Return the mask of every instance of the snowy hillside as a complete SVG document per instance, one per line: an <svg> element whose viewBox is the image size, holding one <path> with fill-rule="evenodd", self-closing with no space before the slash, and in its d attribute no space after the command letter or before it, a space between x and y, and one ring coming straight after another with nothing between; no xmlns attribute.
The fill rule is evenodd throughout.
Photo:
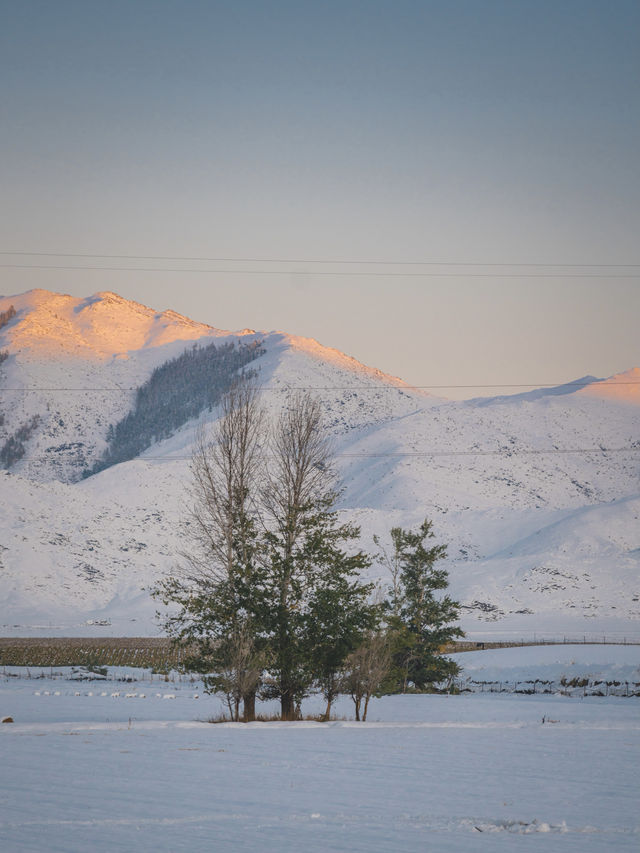
<svg viewBox="0 0 640 853"><path fill-rule="evenodd" d="M375 532L384 540L390 526L418 524L426 515L433 520L438 541L447 543L453 593L464 603L463 626L473 632L640 633L640 368L603 381L589 377L577 384L503 397L456 402L429 396L316 341L278 332L224 332L166 311L159 312L104 292L82 300L41 290L0 299L0 313L14 306L16 313L0 331L0 352L9 352L0 366L0 447L22 445L24 456L15 459L5 452L5 473L0 474L0 584L2 633L83 633L89 630L138 635L156 631L147 590L157 576L175 566L191 443L197 425L216 416L207 409L134 459L82 479L105 451L110 430L135 407L136 389L148 381L153 371L194 346L260 343L260 355L250 362L267 408L275 413L290 388L312 388L322 398L327 425L333 435L345 486L341 509L362 527L365 548Z"/></svg>
<svg viewBox="0 0 640 853"><path fill-rule="evenodd" d="M172 311L158 312L106 291L84 299L38 290L0 300L0 313L13 305L17 314L0 332L0 350L10 354L0 366L1 411L5 422L0 425L0 444L35 418L39 420L29 437L29 452L10 469L39 481L59 480L69 482L79 479L84 469L95 463L105 449L108 428L133 409L136 388L149 379L153 370L194 345L264 342L267 351L259 366L259 383L270 388L274 408L278 405L278 394L294 386L318 385L322 388L338 387L338 393L326 393L328 422L337 430L389 418L415 408L406 394L401 401L380 392L390 387L402 388L405 384L312 340L279 333L256 333L248 329L232 333L194 322ZM343 395L342 388L355 389Z"/></svg>

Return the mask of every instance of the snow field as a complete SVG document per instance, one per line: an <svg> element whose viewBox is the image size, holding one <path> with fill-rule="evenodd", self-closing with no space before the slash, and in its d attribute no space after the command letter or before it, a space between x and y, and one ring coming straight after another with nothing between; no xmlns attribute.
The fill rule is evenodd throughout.
<svg viewBox="0 0 640 853"><path fill-rule="evenodd" d="M1 730L4 786L0 819L0 844L11 851L108 851L133 849L215 851L250 850L456 851L501 849L528 850L526 835L537 834L544 850L636 850L640 831L636 785L640 722L623 700L601 700L596 710L604 728L572 719L572 704L534 700L536 723L521 720L522 706L532 700L510 697L419 697L394 697L396 708L406 704L423 716L451 718L417 723L372 723L216 725L195 722L43 723L5 725ZM472 707L473 723L458 721L457 706ZM559 723L540 724L543 712Z"/></svg>
<svg viewBox="0 0 640 853"><path fill-rule="evenodd" d="M75 683L62 679L30 679L7 676L0 681L0 716L11 714L16 723L0 726L2 765L0 807L0 849L21 852L158 850L163 851L391 851L530 851L534 834L537 851L637 851L640 833L637 769L640 756L640 713L637 699L482 694L451 696L406 695L371 700L370 723L351 723L352 703L344 696L335 707L337 722L218 724L199 722L223 709L217 697L202 696L195 702L196 684L171 684L151 691L145 683ZM570 654L580 671L640 664L640 647L580 647L496 650L459 655L468 672L518 670L518 675L541 672L552 654ZM304 712L319 712L323 701L312 696L303 706ZM126 697L143 689L146 699Z"/></svg>

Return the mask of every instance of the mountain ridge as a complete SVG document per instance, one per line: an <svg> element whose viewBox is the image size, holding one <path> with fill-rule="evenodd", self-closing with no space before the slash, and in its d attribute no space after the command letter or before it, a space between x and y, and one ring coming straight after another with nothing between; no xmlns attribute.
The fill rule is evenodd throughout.
<svg viewBox="0 0 640 853"><path fill-rule="evenodd" d="M431 517L439 541L447 542L451 588L464 604L463 626L470 630L509 625L520 631L542 619L553 625L572 620L578 625L640 626L637 582L640 566L639 525L627 532L638 515L638 367L588 385L569 383L563 392L457 401L431 396L319 342L282 332L228 332L185 318L169 309L161 313L107 291L82 299L39 290L0 300L0 312L13 303L18 313L0 331L0 350L8 346L9 358L0 365L0 390L5 389L0 444L33 418L41 419L25 443L25 455L0 477L0 502L3 536L0 551L0 622L4 632L37 631L33 626L63 622L65 631L86 631L87 620L111 620L109 631L155 633L154 607L146 591L156 577L176 567L190 451L196 429L212 422L216 413L205 410L132 459L80 482L80 474L105 452L108 429L134 407L136 390L155 369L193 346L261 341L264 352L254 362L265 408L275 414L292 388L313 388L321 398L345 489L340 502L340 514L362 527L364 547L371 547L374 533L384 540L392 525L413 526ZM86 354L93 339L97 354Z"/></svg>

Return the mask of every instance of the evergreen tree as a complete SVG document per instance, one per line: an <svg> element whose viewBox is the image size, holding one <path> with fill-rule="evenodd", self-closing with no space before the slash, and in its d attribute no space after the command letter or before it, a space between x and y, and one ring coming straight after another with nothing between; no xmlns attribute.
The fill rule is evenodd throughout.
<svg viewBox="0 0 640 853"><path fill-rule="evenodd" d="M332 465L332 452L323 430L320 402L306 393L294 396L280 418L272 437L271 448L272 462L264 495L267 529L265 536L265 625L270 641L270 672L274 679L270 694L280 699L282 719L295 719L295 710L317 676L325 692L329 710L335 694L334 684L343 661L375 618L375 609L366 603L371 587L358 581L358 572L370 564L365 553L348 554L342 547L358 538L359 530L351 525L339 525L334 508L338 496Z"/></svg>
<svg viewBox="0 0 640 853"><path fill-rule="evenodd" d="M314 579L307 602L301 652L306 659L309 678L321 691L326 701L325 719L329 719L332 705L342 689L341 672L345 659L361 643L363 635L378 622L380 607L367 602L374 585L361 583L359 574L371 564L369 556L360 551L350 554L341 547L359 538L359 529L351 525L338 525L335 512L319 513L317 528L312 537L306 559Z"/></svg>
<svg viewBox="0 0 640 853"><path fill-rule="evenodd" d="M206 410L211 411L234 386L256 377L256 372L245 366L264 353L259 341L235 346L233 342L221 345L212 343L202 347L195 344L177 357L164 363L155 369L147 381L136 390L134 408L115 425L110 425L107 432L107 449L91 470L85 471L86 477L108 467L134 458L153 444L170 436L180 427Z"/></svg>
<svg viewBox="0 0 640 853"><path fill-rule="evenodd" d="M462 635L461 629L454 624L459 612L459 604L447 595L437 595L448 587L448 572L435 564L446 555L446 545L428 546L427 541L434 538L431 521L425 520L416 533L397 527L391 530L393 549L391 564L396 567L391 602L388 606L388 620L394 667L392 679L393 689L405 691L409 683L419 690L455 675L458 670L456 663L438 653L442 647L454 638Z"/></svg>
<svg viewBox="0 0 640 853"><path fill-rule="evenodd" d="M320 403L308 395L293 396L272 432L268 454L263 454L264 431L254 392L243 384L224 398L223 415L214 430L213 441L199 440L192 461L193 485L182 571L160 582L153 594L173 609L164 620L165 631L188 650L185 667L204 674L208 691L225 693L233 719L238 719L243 702L245 719L253 719L256 693L265 669L271 678L261 688L264 695L280 699L282 719L295 719L298 707L314 682L320 685L327 700L327 715L338 688L340 670L347 655L360 644L363 634L375 626L380 608L367 602L372 586L359 581L359 572L370 564L369 556L347 548L360 536L356 526L340 524L334 509L338 494L331 465L332 454L322 427Z"/></svg>

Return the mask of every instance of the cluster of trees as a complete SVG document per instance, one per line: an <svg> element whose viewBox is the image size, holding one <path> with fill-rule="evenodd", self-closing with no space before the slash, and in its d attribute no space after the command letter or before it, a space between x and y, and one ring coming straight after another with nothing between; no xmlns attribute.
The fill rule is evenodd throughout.
<svg viewBox="0 0 640 853"><path fill-rule="evenodd" d="M5 311L0 312L0 329L9 323L10 320L16 315L16 311L13 305L10 305L8 309ZM8 350L0 350L0 365L10 356Z"/></svg>
<svg viewBox="0 0 640 853"><path fill-rule="evenodd" d="M8 358L9 354L8 350L0 350L0 366ZM2 412L0 412L0 426L4 425L5 418Z"/></svg>
<svg viewBox="0 0 640 853"><path fill-rule="evenodd" d="M282 720L297 719L302 699L314 688L324 694L328 719L334 699L342 692L353 696L357 718L365 719L370 696L377 693L423 688L456 672L455 664L436 653L444 643L461 633L454 624L458 604L435 593L447 587L447 573L433 564L445 554L444 546L426 547L433 531L426 520L417 532L393 528L391 554L382 554L393 573L388 599L360 577L375 559L358 548L359 528L339 521L335 508L339 493L331 448L323 429L320 402L307 394L293 394L277 420L268 426L254 390L244 384L231 389L222 400L221 415L211 435L200 434L192 460L193 483L180 570L157 585L153 594L171 609L162 618L166 632L187 650L184 667L203 674L207 691L225 694L233 719L254 720L256 696L279 699Z"/></svg>
<svg viewBox="0 0 640 853"><path fill-rule="evenodd" d="M133 459L155 442L171 436L178 428L205 410L217 405L221 397L238 379L238 372L264 352L259 341L248 344L210 344L201 348L196 344L176 358L166 362L154 370L148 381L137 390L134 409L115 425L110 425L107 434L108 447L102 457L86 475L88 476L113 465ZM243 373L244 380L256 377L255 371L249 370Z"/></svg>
<svg viewBox="0 0 640 853"><path fill-rule="evenodd" d="M10 305L8 309L5 311L0 312L0 329L9 323L12 318L16 315L16 311L13 305Z"/></svg>
<svg viewBox="0 0 640 853"><path fill-rule="evenodd" d="M23 424L11 435L6 440L0 448L0 467L7 469L25 456L25 448L24 444L32 435L37 428L40 422L40 417L36 414ZM4 422L4 416L0 420L0 424Z"/></svg>

